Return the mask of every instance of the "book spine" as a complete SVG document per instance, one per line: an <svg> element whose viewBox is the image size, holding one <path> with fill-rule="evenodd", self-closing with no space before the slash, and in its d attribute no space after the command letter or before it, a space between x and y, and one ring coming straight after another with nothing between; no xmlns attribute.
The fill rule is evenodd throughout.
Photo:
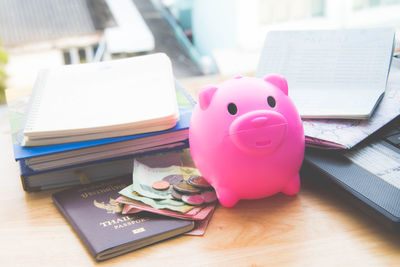
<svg viewBox="0 0 400 267"><path fill-rule="evenodd" d="M34 147L24 147L19 144L14 144L14 156L16 160L25 159L35 157L74 150L108 144L120 142L152 136L159 135L166 133L174 132L179 131L184 129L188 129L192 111L192 109L182 111L178 124L173 128L165 131L157 132L153 132L142 134L133 135L93 140L53 145Z"/></svg>
<svg viewBox="0 0 400 267"><path fill-rule="evenodd" d="M24 190L28 192L36 191L40 191L57 188L65 186L74 185L78 185L79 181L76 177L74 173L75 170L82 170L84 171L88 168L93 168L102 163L115 161L115 164L118 164L118 160L128 159L130 158L167 152L176 151L183 149L188 148L188 141L181 143L183 144L176 147L147 152L124 157L120 157L93 162L85 164L80 164L68 167L67 168L63 167L60 168L37 172L33 171L23 174L20 176L22 184ZM53 183L57 180L51 180L54 182L51 184L47 183L43 183L39 186L32 186L33 182L38 179L41 179L43 174L52 173L56 178L59 172L64 172L66 171L70 172L71 180L68 184L62 183ZM113 175L105 176L100 178L106 180L116 176L115 172ZM88 180L95 181L101 180L98 177L94 177L90 176ZM21 169L25 164L19 161ZM117 175L129 174L128 170L127 173L120 173ZM30 167L26 167L27 171ZM123 170L124 168L120 169Z"/></svg>
<svg viewBox="0 0 400 267"><path fill-rule="evenodd" d="M20 171L20 175L23 177L31 175L36 174L36 172L28 166L25 160L20 160L18 161L17 161L19 165Z"/></svg>
<svg viewBox="0 0 400 267"><path fill-rule="evenodd" d="M29 186L26 182L26 181L23 176L20 176L21 183L24 191L30 192L35 191L37 191L37 188L29 187Z"/></svg>
<svg viewBox="0 0 400 267"><path fill-rule="evenodd" d="M59 167L51 169L39 170L35 170L29 167L26 160L18 160L20 167L21 176L25 178L28 177L40 174L45 173L75 168L82 167L89 165L112 161L138 157L166 152L181 150L189 147L188 139L173 143L168 145L171 145L168 147L142 152L130 154L127 155L114 157L91 161L86 162L72 165Z"/></svg>

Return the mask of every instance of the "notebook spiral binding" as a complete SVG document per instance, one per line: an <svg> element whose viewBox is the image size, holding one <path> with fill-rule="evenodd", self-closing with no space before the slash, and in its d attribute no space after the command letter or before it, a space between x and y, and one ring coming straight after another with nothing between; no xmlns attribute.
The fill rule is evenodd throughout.
<svg viewBox="0 0 400 267"><path fill-rule="evenodd" d="M28 109L28 115L25 122L24 132L28 132L32 130L34 128L36 119L37 117L36 115L40 107L42 99L42 88L44 88L43 84L45 81L45 77L47 76L48 70L41 70L39 74L36 82L33 88L33 93L31 97Z"/></svg>

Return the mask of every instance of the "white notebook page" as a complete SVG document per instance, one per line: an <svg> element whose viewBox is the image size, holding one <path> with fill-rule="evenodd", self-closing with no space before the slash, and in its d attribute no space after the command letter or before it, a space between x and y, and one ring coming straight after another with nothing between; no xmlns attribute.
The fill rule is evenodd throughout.
<svg viewBox="0 0 400 267"><path fill-rule="evenodd" d="M65 66L45 71L42 75L42 84L37 86L34 91L36 99L28 118L27 126L24 133L29 136L41 135L56 136L74 133L88 133L102 131L108 129L116 130L124 129L128 126L148 126L149 122L154 124L170 120L176 121L179 115L177 105L171 63L165 54L152 54L154 55L143 56L105 62Z"/></svg>

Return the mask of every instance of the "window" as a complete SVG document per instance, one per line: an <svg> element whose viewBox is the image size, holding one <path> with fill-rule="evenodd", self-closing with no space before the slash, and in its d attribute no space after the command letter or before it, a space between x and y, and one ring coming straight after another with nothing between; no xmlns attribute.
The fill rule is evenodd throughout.
<svg viewBox="0 0 400 267"><path fill-rule="evenodd" d="M79 63L85 63L87 62L87 58L85 49L83 48L79 48L78 51L79 59Z"/></svg>
<svg viewBox="0 0 400 267"><path fill-rule="evenodd" d="M279 1L271 0L259 0L260 24L272 24L305 19L313 17L321 17L325 15L325 0L283 0Z"/></svg>
<svg viewBox="0 0 400 267"><path fill-rule="evenodd" d="M353 10L359 10L385 6L396 5L400 4L400 0L353 0L353 6L352 4Z"/></svg>
<svg viewBox="0 0 400 267"><path fill-rule="evenodd" d="M63 56L64 64L66 65L71 64L71 57L69 51L63 51Z"/></svg>
<svg viewBox="0 0 400 267"><path fill-rule="evenodd" d="M95 51L97 50L98 44L97 44L86 47L74 48L70 48L63 51L63 56L64 64L73 64L91 62L93 59Z"/></svg>

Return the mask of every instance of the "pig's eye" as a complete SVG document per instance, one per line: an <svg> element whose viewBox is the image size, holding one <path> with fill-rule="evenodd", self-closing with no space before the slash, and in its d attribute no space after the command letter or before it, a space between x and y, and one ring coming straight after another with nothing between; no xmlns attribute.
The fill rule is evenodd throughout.
<svg viewBox="0 0 400 267"><path fill-rule="evenodd" d="M276 100L271 96L270 95L267 99L268 105L273 108L276 106Z"/></svg>
<svg viewBox="0 0 400 267"><path fill-rule="evenodd" d="M229 113L232 115L235 115L237 112L237 107L234 103L230 103L227 108Z"/></svg>

